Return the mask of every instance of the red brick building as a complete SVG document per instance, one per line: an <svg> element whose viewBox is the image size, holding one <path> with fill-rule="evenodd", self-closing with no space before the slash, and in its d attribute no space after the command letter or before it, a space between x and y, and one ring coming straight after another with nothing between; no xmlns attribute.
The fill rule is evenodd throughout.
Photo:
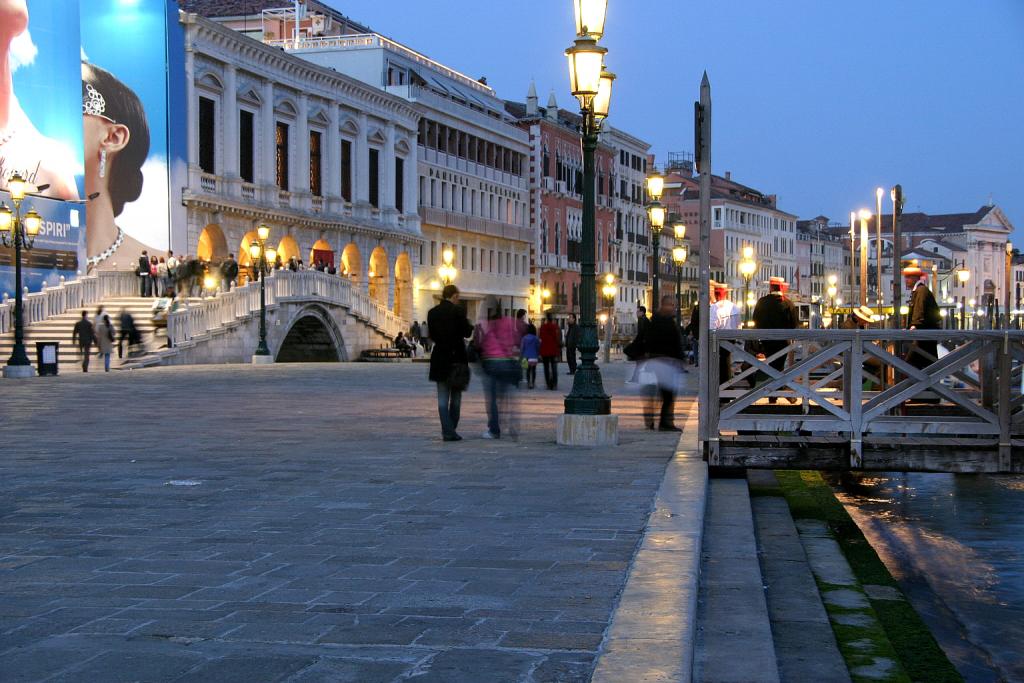
<svg viewBox="0 0 1024 683"><path fill-rule="evenodd" d="M582 224L583 164L579 132L580 118L577 114L559 109L552 92L547 107L539 107L535 89L532 85L526 104L507 102L506 109L530 135L530 201L531 224L536 227L537 235L532 270L531 317L535 319L549 309L561 320L570 313L579 313L579 296ZM595 238L596 270L598 278L598 308L602 307L600 289L604 273L617 272L616 261L615 213L612 207L615 151L602 143L596 154L596 223Z"/></svg>

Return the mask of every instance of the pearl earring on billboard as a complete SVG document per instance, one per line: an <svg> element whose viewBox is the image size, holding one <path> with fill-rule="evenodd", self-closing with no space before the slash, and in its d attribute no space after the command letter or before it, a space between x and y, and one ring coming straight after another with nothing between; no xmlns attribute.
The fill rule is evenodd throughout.
<svg viewBox="0 0 1024 683"><path fill-rule="evenodd" d="M107 157L107 153L105 150L101 150L100 154L99 173L99 178L104 178L106 174Z"/></svg>

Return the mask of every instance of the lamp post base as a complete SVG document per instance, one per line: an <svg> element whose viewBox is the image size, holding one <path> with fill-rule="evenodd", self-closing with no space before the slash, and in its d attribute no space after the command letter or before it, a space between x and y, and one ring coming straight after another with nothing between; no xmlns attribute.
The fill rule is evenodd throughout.
<svg viewBox="0 0 1024 683"><path fill-rule="evenodd" d="M267 365L274 364L275 361L273 356L269 355L257 355L252 355L252 365Z"/></svg>
<svg viewBox="0 0 1024 683"><path fill-rule="evenodd" d="M32 365L6 365L3 370L3 377L10 379L21 379L34 377L36 372Z"/></svg>
<svg viewBox="0 0 1024 683"><path fill-rule="evenodd" d="M594 415L564 414L559 416L556 428L556 439L558 444L562 446L595 447L618 445L618 415Z"/></svg>

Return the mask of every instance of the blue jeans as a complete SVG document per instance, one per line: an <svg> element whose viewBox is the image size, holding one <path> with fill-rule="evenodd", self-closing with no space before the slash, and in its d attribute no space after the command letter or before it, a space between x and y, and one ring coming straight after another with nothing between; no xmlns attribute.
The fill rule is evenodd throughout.
<svg viewBox="0 0 1024 683"><path fill-rule="evenodd" d="M461 411L461 398L462 392L452 390L446 382L437 382L438 412L444 437L455 437Z"/></svg>
<svg viewBox="0 0 1024 683"><path fill-rule="evenodd" d="M486 407L488 418L488 431L495 436L500 436L501 432L500 424L501 413L505 412L513 430L515 429L515 413L511 405L509 395L509 389L518 385L521 377L521 365L517 359L500 359L488 360L484 359L482 365L484 374L483 379Z"/></svg>

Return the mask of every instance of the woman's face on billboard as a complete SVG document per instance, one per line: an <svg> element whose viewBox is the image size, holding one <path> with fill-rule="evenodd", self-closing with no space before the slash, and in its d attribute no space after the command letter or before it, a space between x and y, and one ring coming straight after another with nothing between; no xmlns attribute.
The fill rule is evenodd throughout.
<svg viewBox="0 0 1024 683"><path fill-rule="evenodd" d="M21 34L27 28L28 22L28 12L26 0L0 0L0 31L9 36L15 36Z"/></svg>

